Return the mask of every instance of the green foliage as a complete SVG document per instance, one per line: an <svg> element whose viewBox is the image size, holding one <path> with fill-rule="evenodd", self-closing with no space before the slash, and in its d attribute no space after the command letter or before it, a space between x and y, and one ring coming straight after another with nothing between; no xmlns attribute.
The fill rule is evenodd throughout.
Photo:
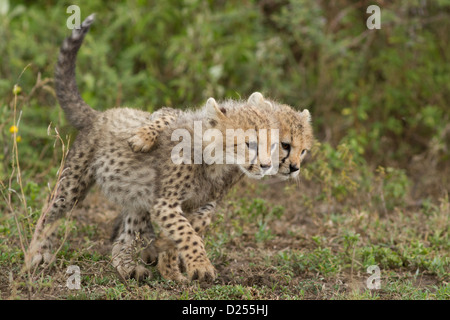
<svg viewBox="0 0 450 320"><path fill-rule="evenodd" d="M307 253L296 251L284 252L280 253L277 262L282 266L286 264L288 265L290 270L293 270L294 274L310 273L311 274L319 274L323 276L332 276L339 272L343 266L339 256L335 254L328 248L319 247L312 251Z"/></svg>
<svg viewBox="0 0 450 320"><path fill-rule="evenodd" d="M279 219L283 216L285 208L279 205L275 205L271 209L271 205L267 203L264 199L256 198L249 200L243 197L239 202L238 208L236 213L239 218L236 222L235 227L242 230L242 221L246 224L253 224L257 226L257 231L255 234L255 238L257 242L263 242L274 238L275 236L270 229L268 222Z"/></svg>
<svg viewBox="0 0 450 320"><path fill-rule="evenodd" d="M403 266L403 262L401 258L397 252L393 251L389 248L384 247L376 245L372 246L369 246L362 249L359 253L363 262L363 266L367 267L371 265L377 265L381 268L386 269L392 268L399 267Z"/></svg>

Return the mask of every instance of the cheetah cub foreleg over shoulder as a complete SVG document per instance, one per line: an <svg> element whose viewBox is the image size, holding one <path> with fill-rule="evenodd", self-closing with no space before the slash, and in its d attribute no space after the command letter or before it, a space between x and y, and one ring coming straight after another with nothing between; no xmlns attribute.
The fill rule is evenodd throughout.
<svg viewBox="0 0 450 320"><path fill-rule="evenodd" d="M132 137L128 139L128 143L134 152L148 152L155 143L160 132L164 130L168 125L175 121L176 118L180 115L181 111L176 109L168 108L163 108L153 113L149 120L152 121L145 126L139 128L136 132Z"/></svg>

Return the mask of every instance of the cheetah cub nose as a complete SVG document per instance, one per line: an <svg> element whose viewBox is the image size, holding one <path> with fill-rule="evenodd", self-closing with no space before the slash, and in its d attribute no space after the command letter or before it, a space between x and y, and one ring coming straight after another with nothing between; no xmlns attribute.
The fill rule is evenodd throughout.
<svg viewBox="0 0 450 320"><path fill-rule="evenodd" d="M263 170L267 170L271 169L272 165L270 162L266 164L261 163L260 166Z"/></svg>

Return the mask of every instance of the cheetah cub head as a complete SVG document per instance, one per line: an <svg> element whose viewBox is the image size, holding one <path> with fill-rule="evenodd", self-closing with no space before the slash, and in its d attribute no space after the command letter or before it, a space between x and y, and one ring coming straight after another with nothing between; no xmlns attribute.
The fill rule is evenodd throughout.
<svg viewBox="0 0 450 320"><path fill-rule="evenodd" d="M308 110L298 111L287 105L279 103L273 100L265 99L261 93L255 92L249 97L248 102L252 105L262 109L267 108L271 109L274 116L278 122L279 126L279 148L278 157L274 157L272 161L277 171L272 173L282 180L298 178L301 164L308 152L311 148L313 143L313 132L311 124L311 116Z"/></svg>
<svg viewBox="0 0 450 320"><path fill-rule="evenodd" d="M279 134L279 125L277 120L273 116L269 108L263 108L252 105L247 102L233 103L230 107L226 104L218 104L213 98L209 98L206 104L206 108L207 116L210 120L211 128L204 133L207 137L209 132L213 137L214 143L204 146L204 154L211 154L210 158L225 164L236 164L244 174L250 178L255 179L260 179L271 172L273 168L272 160L274 152L278 150ZM221 152L217 152L218 145L222 145ZM218 159L217 154L221 153L222 159ZM212 141L208 137L206 141ZM210 152L213 148L215 152Z"/></svg>

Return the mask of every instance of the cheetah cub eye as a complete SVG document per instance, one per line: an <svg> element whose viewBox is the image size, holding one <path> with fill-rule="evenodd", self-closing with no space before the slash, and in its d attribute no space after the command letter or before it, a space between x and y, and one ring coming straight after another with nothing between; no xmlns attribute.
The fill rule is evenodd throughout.
<svg viewBox="0 0 450 320"><path fill-rule="evenodd" d="M281 145L283 149L289 151L291 147L289 143L286 143L282 142Z"/></svg>

